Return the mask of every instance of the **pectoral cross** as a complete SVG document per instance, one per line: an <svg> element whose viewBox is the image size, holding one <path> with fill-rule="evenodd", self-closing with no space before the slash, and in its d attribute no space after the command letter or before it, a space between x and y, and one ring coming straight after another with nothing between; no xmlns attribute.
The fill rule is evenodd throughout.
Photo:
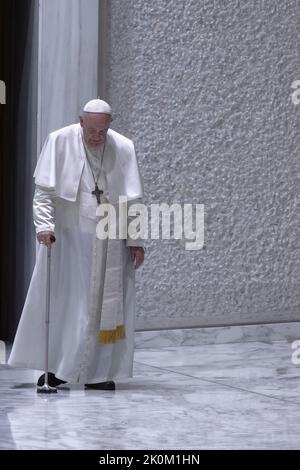
<svg viewBox="0 0 300 470"><path fill-rule="evenodd" d="M92 194L96 196L97 202L99 204L101 203L100 196L102 193L103 195L103 191L99 189L98 185L97 184L96 182L95 185L95 189L96 190L92 191Z"/></svg>

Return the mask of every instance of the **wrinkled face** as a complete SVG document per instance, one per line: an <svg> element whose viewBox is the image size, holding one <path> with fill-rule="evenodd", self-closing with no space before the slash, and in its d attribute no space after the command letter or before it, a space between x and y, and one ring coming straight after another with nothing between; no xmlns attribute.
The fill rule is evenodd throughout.
<svg viewBox="0 0 300 470"><path fill-rule="evenodd" d="M111 123L112 119L111 115L104 113L83 113L83 116L80 116L80 123L83 130L84 141L89 147L94 148L101 145L105 143L107 132Z"/></svg>

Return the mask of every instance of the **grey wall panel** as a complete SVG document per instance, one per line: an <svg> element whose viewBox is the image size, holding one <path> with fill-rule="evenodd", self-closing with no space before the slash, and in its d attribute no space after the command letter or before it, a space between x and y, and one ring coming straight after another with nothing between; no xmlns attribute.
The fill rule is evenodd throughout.
<svg viewBox="0 0 300 470"><path fill-rule="evenodd" d="M149 241L146 264L138 276L138 329L193 326L220 325L300 320L300 293L299 178L300 174L299 143L299 108L291 103L291 82L300 78L299 61L299 2L291 0L251 1L174 0L155 2L148 0L111 0L108 20L109 44L106 59L107 95L115 112L114 128L134 139L145 183L146 202L195 202L205 204L205 247L202 251L187 252L182 241Z"/></svg>

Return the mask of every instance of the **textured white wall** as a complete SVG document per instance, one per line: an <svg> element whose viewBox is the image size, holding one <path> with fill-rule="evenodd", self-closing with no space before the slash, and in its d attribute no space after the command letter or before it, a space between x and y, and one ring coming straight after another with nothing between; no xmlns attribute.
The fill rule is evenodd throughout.
<svg viewBox="0 0 300 470"><path fill-rule="evenodd" d="M180 241L147 243L148 249L146 264L138 276L138 328L149 328L236 324L300 320L300 277L299 270L300 236L299 197L300 167L299 152L300 136L298 123L300 109L293 105L290 98L292 81L300 78L299 57L299 2L291 0L252 1L174 0L112 0L110 4L109 25L109 49L107 55L107 95L115 111L114 128L134 139L144 178L147 202L196 202L205 204L205 248L197 252L187 252Z"/></svg>

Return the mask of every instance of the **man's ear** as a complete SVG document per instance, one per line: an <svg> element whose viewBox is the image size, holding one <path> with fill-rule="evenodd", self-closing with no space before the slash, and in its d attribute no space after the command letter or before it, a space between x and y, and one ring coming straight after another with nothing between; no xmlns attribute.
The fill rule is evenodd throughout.
<svg viewBox="0 0 300 470"><path fill-rule="evenodd" d="M83 126L83 120L82 116L79 116L80 124L82 128Z"/></svg>

